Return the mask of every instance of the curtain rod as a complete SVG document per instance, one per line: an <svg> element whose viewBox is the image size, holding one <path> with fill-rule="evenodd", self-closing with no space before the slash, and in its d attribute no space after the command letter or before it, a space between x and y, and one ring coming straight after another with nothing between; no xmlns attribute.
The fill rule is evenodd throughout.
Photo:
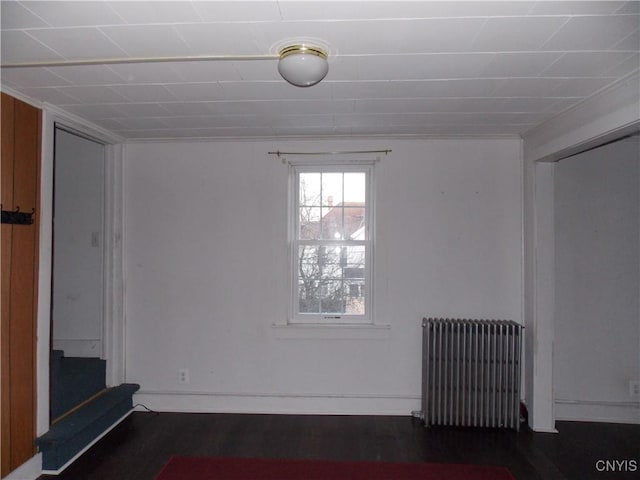
<svg viewBox="0 0 640 480"><path fill-rule="evenodd" d="M283 155L334 155L357 154L384 153L386 155L392 152L391 148L384 150L363 150L341 151L310 152L292 152L272 151L267 153L270 155L275 155L279 157Z"/></svg>

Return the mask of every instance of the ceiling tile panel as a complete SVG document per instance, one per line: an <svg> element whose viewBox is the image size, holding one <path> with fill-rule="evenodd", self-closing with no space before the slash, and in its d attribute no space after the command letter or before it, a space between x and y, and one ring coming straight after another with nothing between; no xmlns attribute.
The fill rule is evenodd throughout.
<svg viewBox="0 0 640 480"><path fill-rule="evenodd" d="M424 55L382 55L357 57L358 65L358 80L410 80L433 79L450 79L482 77L481 73L485 70L493 58L493 54L426 54Z"/></svg>
<svg viewBox="0 0 640 480"><path fill-rule="evenodd" d="M268 99L272 100L281 99L305 100L320 99L331 99L331 87L329 83L321 83L309 88L304 88L296 87L282 81L276 82L221 82L222 96L220 99L231 100L263 100Z"/></svg>
<svg viewBox="0 0 640 480"><path fill-rule="evenodd" d="M493 96L498 97L533 97L540 96L545 97L554 96L552 92L562 84L562 79L552 78L515 78L506 80L497 88L493 92Z"/></svg>
<svg viewBox="0 0 640 480"><path fill-rule="evenodd" d="M26 33L22 31L17 30L13 31L3 31L1 41L1 57L3 63L24 62L55 60L62 59L62 56L54 50Z"/></svg>
<svg viewBox="0 0 640 480"><path fill-rule="evenodd" d="M19 1L2 1L0 4L0 23L3 30L33 28L46 27L49 25L46 22L26 8Z"/></svg>
<svg viewBox="0 0 640 480"><path fill-rule="evenodd" d="M57 88L48 87L46 88L27 88L22 91L30 97L39 99L42 101L57 105L76 104L80 103L79 100L61 91Z"/></svg>
<svg viewBox="0 0 640 480"><path fill-rule="evenodd" d="M640 27L640 15L619 15L617 16L584 16L574 17L561 28L542 48L556 51L569 50L585 51L594 50L607 50Z"/></svg>
<svg viewBox="0 0 640 480"><path fill-rule="evenodd" d="M205 101L221 100L226 98L222 89L218 83L194 83L192 84L182 83L180 84L174 84L166 85L166 87L171 94L180 101Z"/></svg>
<svg viewBox="0 0 640 480"><path fill-rule="evenodd" d="M220 78L220 80L235 80L233 79L251 81L281 81L281 78L278 72L278 61L276 60L269 59L262 61L243 61L225 62L228 68L233 69L234 78ZM334 65L330 65L330 71L333 70Z"/></svg>
<svg viewBox="0 0 640 480"><path fill-rule="evenodd" d="M315 115L290 115L262 116L258 117L258 122L264 122L263 125L268 125L274 127L280 127L284 126L295 127L332 127L333 125L334 115Z"/></svg>
<svg viewBox="0 0 640 480"><path fill-rule="evenodd" d="M61 77L66 79L71 83L75 85L105 85L118 84L123 82L123 78L107 66L99 65L93 66L75 66L53 67L48 67L48 70Z"/></svg>
<svg viewBox="0 0 640 480"><path fill-rule="evenodd" d="M506 51L520 51L524 52L537 51L560 26L567 22L567 17L532 17L510 18L491 18L487 20L480 33L476 37L472 50L477 51L495 52Z"/></svg>
<svg viewBox="0 0 640 480"><path fill-rule="evenodd" d="M542 113L557 110L558 103L566 101L571 104L581 99L580 98L568 99L562 99L554 97L527 97L525 98L507 98L495 99L493 107L493 113L505 112L518 113Z"/></svg>
<svg viewBox="0 0 640 480"><path fill-rule="evenodd" d="M505 80L487 79L458 79L454 80L426 80L404 81L384 81L336 82L332 83L332 98L412 98L435 97L482 97L490 95Z"/></svg>
<svg viewBox="0 0 640 480"><path fill-rule="evenodd" d="M178 34L172 26L166 25L144 25L140 26L130 26L102 27L101 31L123 50L131 56L147 57L161 57L185 55L189 55L191 50Z"/></svg>
<svg viewBox="0 0 640 480"><path fill-rule="evenodd" d="M95 1L30 1L23 3L29 10L44 20L50 25L56 27L90 26L101 25L115 25L124 23L123 19L112 10L107 2Z"/></svg>
<svg viewBox="0 0 640 480"><path fill-rule="evenodd" d="M558 79L559 83L557 87L553 89L552 96L561 97L587 97L615 81L616 77L596 77L594 78L568 78Z"/></svg>
<svg viewBox="0 0 640 480"><path fill-rule="evenodd" d="M606 69L605 75L619 78L623 77L640 68L640 54L636 53L630 56L622 62L607 70Z"/></svg>
<svg viewBox="0 0 640 480"><path fill-rule="evenodd" d="M186 102L178 101L180 102L161 103L160 105L172 116L200 116L212 113L212 107L216 102L205 102L201 101L195 102Z"/></svg>
<svg viewBox="0 0 640 480"><path fill-rule="evenodd" d="M480 76L487 77L534 77L540 75L544 72L561 57L562 53L550 52L535 52L533 53L497 53L491 55L491 60L487 63Z"/></svg>
<svg viewBox="0 0 640 480"><path fill-rule="evenodd" d="M631 0L633 1L628 1L623 4L620 8L615 11L616 14L636 14L636 15L640 14L640 2L636 0Z"/></svg>
<svg viewBox="0 0 640 480"><path fill-rule="evenodd" d="M176 129L196 129L204 127L207 122L209 116L203 115L199 115L195 116L177 116L167 117L163 118L163 122L167 128Z"/></svg>
<svg viewBox="0 0 640 480"><path fill-rule="evenodd" d="M34 30L28 30L29 33L41 42L47 45L61 55L68 59L94 59L120 57L126 56L125 51L120 48L96 28L86 27L81 28L69 28Z"/></svg>
<svg viewBox="0 0 640 480"><path fill-rule="evenodd" d="M332 39L331 48L342 55L355 54L359 55L368 54L396 54L442 52L462 52L469 51L475 37L486 21L482 18L472 18L452 19L393 20L384 22L375 21L361 22L336 22L331 25L327 36Z"/></svg>
<svg viewBox="0 0 640 480"><path fill-rule="evenodd" d="M240 62L222 61L216 62L198 61L196 62L180 62L171 64L171 68L175 70L180 76L183 82L192 83L242 80L243 78L236 67L235 63L250 63L247 68L259 68L263 62ZM277 65L273 60L271 66L275 69ZM257 63L257 67L251 67Z"/></svg>
<svg viewBox="0 0 640 480"><path fill-rule="evenodd" d="M620 64L631 56L630 54L617 52L571 52L563 55L547 69L543 71L543 75L547 76L578 77L601 76L610 69Z"/></svg>
<svg viewBox="0 0 640 480"><path fill-rule="evenodd" d="M133 84L163 84L176 83L186 80L176 71L179 64L159 63L148 63L146 64L128 64L110 65L107 67L123 79L124 83Z"/></svg>
<svg viewBox="0 0 640 480"><path fill-rule="evenodd" d="M124 97L128 100L135 103L146 102L166 102L176 100L175 96L171 94L165 86L161 85L114 85L109 88Z"/></svg>
<svg viewBox="0 0 640 480"><path fill-rule="evenodd" d="M83 105L77 105L65 106L65 110L92 121L96 121L107 118L117 118L125 116L114 105L106 105L100 104L96 105L90 104L85 104Z"/></svg>
<svg viewBox="0 0 640 480"><path fill-rule="evenodd" d="M127 99L110 88L103 86L68 86L66 87L59 87L60 91L80 100L81 103L96 104L123 103L127 101Z"/></svg>
<svg viewBox="0 0 640 480"><path fill-rule="evenodd" d="M390 99L362 100L355 101L357 113L426 113L430 114L443 113L516 113L523 112L532 113L543 112L559 101L555 98L471 98L465 99L447 98L433 98L431 99L416 99L394 100Z"/></svg>
<svg viewBox="0 0 640 480"><path fill-rule="evenodd" d="M637 52L640 48L640 28L639 28L617 43L610 49L620 51L630 51Z"/></svg>
<svg viewBox="0 0 640 480"><path fill-rule="evenodd" d="M196 12L191 3L187 1L164 1L160 2L142 1L110 1L109 5L126 23L139 25L148 24L181 23L200 22L201 18Z"/></svg>
<svg viewBox="0 0 640 480"><path fill-rule="evenodd" d="M611 14L619 10L623 6L624 2L620 1L579 1L575 0L565 1L543 1L536 2L536 3L529 13L531 15L603 15Z"/></svg>
<svg viewBox="0 0 640 480"><path fill-rule="evenodd" d="M166 124L160 119L156 117L128 117L124 118L117 118L118 123L122 124L125 129L147 129L162 128L166 128Z"/></svg>
<svg viewBox="0 0 640 480"><path fill-rule="evenodd" d="M554 115L566 110L579 103L583 99L577 98L563 98L558 100L540 112L549 113Z"/></svg>
<svg viewBox="0 0 640 480"><path fill-rule="evenodd" d="M1 69L2 83L10 83L23 88L38 87L51 87L69 85L69 81L58 76L46 69L40 68L22 68L18 69Z"/></svg>
<svg viewBox="0 0 640 480"><path fill-rule="evenodd" d="M161 117L168 116L169 112L160 104L156 103L125 103L115 105L118 110L122 112L125 117Z"/></svg>
<svg viewBox="0 0 640 480"><path fill-rule="evenodd" d="M373 19L399 19L465 17L484 17L494 15L526 15L534 5L534 2L520 1L516 2L496 1L488 2L466 1L403 1L367 2L365 9L362 2L342 2L336 1L330 2L314 1L296 2L284 1L279 4L283 20L290 21L309 20L313 21L322 20L331 20L335 21Z"/></svg>
<svg viewBox="0 0 640 480"><path fill-rule="evenodd" d="M319 115L349 113L354 111L354 105L353 101L345 100L280 100L276 101L244 102L232 102L237 105L240 103L244 104L242 113L248 113L255 112L261 114L275 113L284 115L292 112L299 115Z"/></svg>
<svg viewBox="0 0 640 480"><path fill-rule="evenodd" d="M253 55L269 53L266 48L255 41L252 23L207 23L205 24L179 24L174 26L176 31L189 47L191 55Z"/></svg>
<svg viewBox="0 0 640 480"><path fill-rule="evenodd" d="M279 2L275 0L264 0L260 1L225 2L213 1L196 1L190 2L197 13L204 22L255 22L280 21L281 19Z"/></svg>

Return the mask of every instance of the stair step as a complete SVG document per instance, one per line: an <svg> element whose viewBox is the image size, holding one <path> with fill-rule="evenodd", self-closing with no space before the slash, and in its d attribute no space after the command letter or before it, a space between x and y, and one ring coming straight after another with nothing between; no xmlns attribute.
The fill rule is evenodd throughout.
<svg viewBox="0 0 640 480"><path fill-rule="evenodd" d="M105 380L106 364L105 360L97 358L71 357L61 357L56 359L52 376L52 390L51 415L54 420L106 388Z"/></svg>
<svg viewBox="0 0 640 480"><path fill-rule="evenodd" d="M37 439L36 443L43 456L43 470L54 471L58 470L84 448L132 409L132 395L141 387L137 384L122 384L122 385L108 389L92 400L58 421L48 432Z"/></svg>

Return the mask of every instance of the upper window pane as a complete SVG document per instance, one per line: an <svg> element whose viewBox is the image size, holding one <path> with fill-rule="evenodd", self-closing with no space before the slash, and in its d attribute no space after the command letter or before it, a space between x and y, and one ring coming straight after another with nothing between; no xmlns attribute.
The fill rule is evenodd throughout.
<svg viewBox="0 0 640 480"><path fill-rule="evenodd" d="M300 172L298 179L298 227L297 234L299 240L366 240L366 172Z"/></svg>
<svg viewBox="0 0 640 480"><path fill-rule="evenodd" d="M302 240L316 240L321 238L322 228L321 220L322 216L322 209L319 207L299 206L298 226L299 224L298 238Z"/></svg>
<svg viewBox="0 0 640 480"><path fill-rule="evenodd" d="M366 177L364 172L348 172L344 174L344 205L364 205L366 196Z"/></svg>
<svg viewBox="0 0 640 480"><path fill-rule="evenodd" d="M325 206L331 207L335 205L341 205L343 201L343 173L322 173L322 205Z"/></svg>
<svg viewBox="0 0 640 480"><path fill-rule="evenodd" d="M321 190L321 173L317 172L309 173L304 172L300 173L299 184L299 204L302 206L320 206Z"/></svg>

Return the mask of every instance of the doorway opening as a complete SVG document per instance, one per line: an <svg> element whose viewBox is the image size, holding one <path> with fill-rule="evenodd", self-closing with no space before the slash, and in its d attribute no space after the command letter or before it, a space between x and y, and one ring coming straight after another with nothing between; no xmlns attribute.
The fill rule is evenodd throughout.
<svg viewBox="0 0 640 480"><path fill-rule="evenodd" d="M90 138L56 125L54 140L54 166L51 334L51 382L50 417L53 423L83 402L105 389L104 330L104 249L105 145Z"/></svg>

